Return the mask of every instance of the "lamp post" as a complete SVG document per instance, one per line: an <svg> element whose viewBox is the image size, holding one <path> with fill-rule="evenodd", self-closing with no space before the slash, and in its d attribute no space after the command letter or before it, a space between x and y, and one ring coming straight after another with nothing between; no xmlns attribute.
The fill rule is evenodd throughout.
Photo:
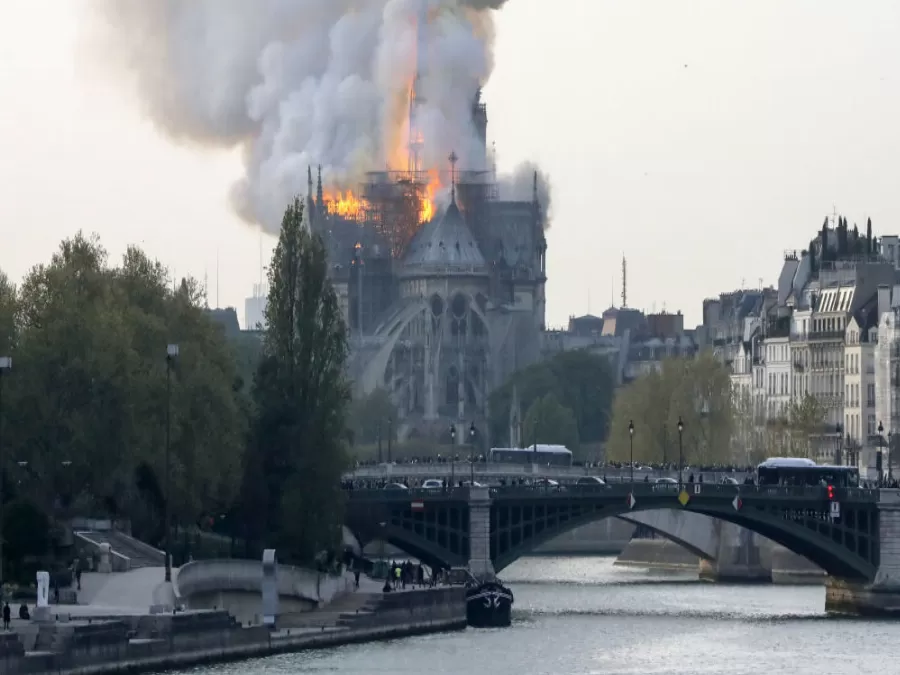
<svg viewBox="0 0 900 675"><path fill-rule="evenodd" d="M179 355L179 346L175 344L168 344L166 355L166 425L165 448L165 490L164 513L165 541L165 583L171 583L171 531L170 514L171 488L170 455L171 415L171 368L173 360Z"/></svg>
<svg viewBox="0 0 900 675"><path fill-rule="evenodd" d="M476 428L473 421L469 429L470 445L470 487L474 487L474 447L476 432Z"/></svg>
<svg viewBox="0 0 900 675"><path fill-rule="evenodd" d="M377 436L377 462L379 465L382 464L382 445L381 424L381 420L379 419L376 430Z"/></svg>
<svg viewBox="0 0 900 675"><path fill-rule="evenodd" d="M387 463L391 465L392 459L392 423L393 425L392 417L388 417L388 426L387 449Z"/></svg>
<svg viewBox="0 0 900 675"><path fill-rule="evenodd" d="M450 488L452 489L455 485L455 449L456 429L455 425L451 423L450 427L451 445L451 452L450 456L451 464L451 469Z"/></svg>
<svg viewBox="0 0 900 675"><path fill-rule="evenodd" d="M835 464L840 467L843 463L842 458L842 451L843 431L842 427L840 423L838 423L835 428L837 437L836 443L835 456Z"/></svg>
<svg viewBox="0 0 900 675"><path fill-rule="evenodd" d="M633 421L630 421L628 426L630 446L630 481L632 485L632 490L634 483L634 471L633 448L633 442L634 428Z"/></svg>
<svg viewBox="0 0 900 675"><path fill-rule="evenodd" d="M889 488L892 480L892 445L893 433L890 429L888 432L888 444L887 446L888 450L887 454L888 474L888 484Z"/></svg>
<svg viewBox="0 0 900 675"><path fill-rule="evenodd" d="M683 435L684 425L681 417L679 415L677 426L679 441L679 489L683 484Z"/></svg>
<svg viewBox="0 0 900 675"><path fill-rule="evenodd" d="M3 491L4 481L4 469L5 463L4 448L2 440L2 421L3 417L2 396L3 374L12 368L12 358L8 356L4 357L0 357L0 589L2 589L2 584L4 579L3 572L3 542L4 534L2 530L2 509L4 501L4 495Z"/></svg>

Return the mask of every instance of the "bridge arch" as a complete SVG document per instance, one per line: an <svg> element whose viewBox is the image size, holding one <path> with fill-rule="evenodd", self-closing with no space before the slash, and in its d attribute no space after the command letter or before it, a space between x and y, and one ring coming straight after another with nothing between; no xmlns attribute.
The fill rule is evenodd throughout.
<svg viewBox="0 0 900 675"><path fill-rule="evenodd" d="M839 542L801 523L796 523L774 515L755 510L742 512L734 509L706 506L683 509L737 525L765 537L806 558L823 569L829 575L848 580L869 580L873 578L878 564L877 556L854 555L846 545L843 533ZM603 519L641 511L658 510L664 508L677 511L678 507L650 503L629 508L627 504L602 506L588 511L568 509L531 517L529 521L522 521L513 525L508 514L504 517L503 511L509 508L501 506L492 512L491 556L497 573L544 543L575 528ZM708 557L699 550L687 547L702 557Z"/></svg>

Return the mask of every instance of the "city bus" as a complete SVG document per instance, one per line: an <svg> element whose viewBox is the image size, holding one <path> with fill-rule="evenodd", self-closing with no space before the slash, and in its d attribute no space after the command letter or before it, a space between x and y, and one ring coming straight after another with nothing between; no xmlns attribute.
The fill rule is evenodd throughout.
<svg viewBox="0 0 900 675"><path fill-rule="evenodd" d="M847 466L819 465L811 460L802 458L771 458L757 466L757 477L759 486L814 487L826 485L837 487L859 487L859 473L857 467Z"/></svg>
<svg viewBox="0 0 900 675"><path fill-rule="evenodd" d="M495 463L522 464L537 464L543 466L559 466L572 467L572 452L562 445L537 444L524 448L491 448L489 455L489 461Z"/></svg>

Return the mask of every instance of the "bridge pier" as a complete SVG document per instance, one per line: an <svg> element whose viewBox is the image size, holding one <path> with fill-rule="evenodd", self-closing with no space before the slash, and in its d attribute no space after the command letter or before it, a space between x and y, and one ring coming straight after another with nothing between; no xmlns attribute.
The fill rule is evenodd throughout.
<svg viewBox="0 0 900 675"><path fill-rule="evenodd" d="M469 571L480 581L489 581L495 579L495 572L490 554L491 532L491 500L488 488L470 487L468 500L469 510Z"/></svg>
<svg viewBox="0 0 900 675"><path fill-rule="evenodd" d="M826 582L826 612L835 613L895 618L900 618L900 490L891 490L881 489L879 503L879 529L880 561L874 580L870 583L866 583L829 577Z"/></svg>
<svg viewBox="0 0 900 675"><path fill-rule="evenodd" d="M725 582L772 582L771 566L764 565L761 554L760 538L749 530L731 523L720 520L713 520L712 524L718 535L718 544L715 560L699 559L699 575L702 580Z"/></svg>

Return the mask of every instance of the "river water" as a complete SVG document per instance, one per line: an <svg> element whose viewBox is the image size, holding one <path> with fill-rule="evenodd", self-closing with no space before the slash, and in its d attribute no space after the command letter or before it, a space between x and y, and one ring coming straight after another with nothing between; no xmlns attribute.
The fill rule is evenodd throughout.
<svg viewBox="0 0 900 675"><path fill-rule="evenodd" d="M283 675L331 673L339 675L594 675L773 675L784 672L793 675L900 674L900 623L827 617L824 613L824 589L820 586L725 585L702 583L695 576L613 567L613 558L533 558L521 559L501 575L516 594L512 628L458 632L272 657L255 661L193 669L194 675Z"/></svg>

